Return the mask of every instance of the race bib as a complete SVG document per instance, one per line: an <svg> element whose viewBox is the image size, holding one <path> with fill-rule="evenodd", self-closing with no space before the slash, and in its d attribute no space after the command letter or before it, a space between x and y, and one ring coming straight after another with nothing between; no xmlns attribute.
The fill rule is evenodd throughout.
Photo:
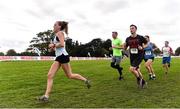
<svg viewBox="0 0 180 109"><path fill-rule="evenodd" d="M138 54L138 49L136 48L131 48L130 51L131 54Z"/></svg>
<svg viewBox="0 0 180 109"><path fill-rule="evenodd" d="M151 51L145 51L145 55L151 55Z"/></svg>

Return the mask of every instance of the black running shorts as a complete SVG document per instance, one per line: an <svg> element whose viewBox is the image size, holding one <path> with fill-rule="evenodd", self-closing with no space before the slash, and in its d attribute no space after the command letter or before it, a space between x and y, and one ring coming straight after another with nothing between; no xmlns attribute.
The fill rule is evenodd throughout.
<svg viewBox="0 0 180 109"><path fill-rule="evenodd" d="M62 64L64 63L68 63L70 60L69 55L65 55L63 54L61 55L57 57L56 57L55 61L57 61Z"/></svg>
<svg viewBox="0 0 180 109"><path fill-rule="evenodd" d="M150 59L153 61L154 61L154 57L150 57L152 58L146 59L144 58L145 63L146 62Z"/></svg>
<svg viewBox="0 0 180 109"><path fill-rule="evenodd" d="M130 63L132 67L136 67L139 68L139 66L141 63L143 59L143 54L142 53L140 54L131 54L130 57Z"/></svg>

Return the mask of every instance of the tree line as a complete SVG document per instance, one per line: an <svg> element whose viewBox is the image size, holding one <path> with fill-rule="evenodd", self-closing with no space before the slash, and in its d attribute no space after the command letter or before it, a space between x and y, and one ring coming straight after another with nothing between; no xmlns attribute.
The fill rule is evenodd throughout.
<svg viewBox="0 0 180 109"><path fill-rule="evenodd" d="M86 57L88 56L99 57L110 56L110 55L112 51L109 50L109 47L111 47L111 40L109 39L105 40L105 41L100 38L93 39L93 40L87 43L83 44L79 42L76 39L74 42L74 40L70 38L66 38L66 49L70 56ZM25 52L19 53L15 53L17 52L13 49L8 50L6 54L8 56L38 56L37 52L34 51L33 48L37 48L40 52L41 56L53 56L55 55L54 51L49 51L48 45L52 42L55 36L52 30L46 30L48 31L40 32L37 35L36 33L36 37L33 37L28 48L27 48ZM0 54L1 56L5 54L1 52Z"/></svg>
<svg viewBox="0 0 180 109"><path fill-rule="evenodd" d="M110 56L112 53L113 52L109 50L109 47L111 47L111 39L103 40L100 38L96 38L87 43L83 44L80 43L76 40L75 42L74 40L70 38L66 38L66 49L70 56L85 57L91 56L94 57L101 57ZM28 48L23 52L21 53L15 53L17 52L13 49L8 50L6 54L8 56L37 56L38 54L37 52L33 50L33 48L37 48L40 52L41 56L54 56L55 54L54 52L50 51L49 50L48 46L53 40L55 36L52 30L46 30L48 31L40 32L37 35L36 33L36 37L33 37ZM175 51L175 55L178 56L180 55L180 47L178 47ZM154 52L156 53L154 54L158 55L162 52L159 50L158 50ZM5 54L2 52L0 52L0 56L4 56Z"/></svg>

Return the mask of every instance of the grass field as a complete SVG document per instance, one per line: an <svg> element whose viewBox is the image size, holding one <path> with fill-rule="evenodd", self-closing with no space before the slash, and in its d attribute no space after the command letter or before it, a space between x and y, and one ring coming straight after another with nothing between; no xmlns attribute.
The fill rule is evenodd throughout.
<svg viewBox="0 0 180 109"><path fill-rule="evenodd" d="M148 80L148 75L142 63L141 68L144 76L148 83L148 88L144 89L138 89L136 84L136 80L132 74L128 71L129 65L129 60L124 60L122 63L124 74L125 80L119 81L117 72L109 66L110 62L109 60L93 61L72 61L71 63L73 71L81 74L91 79L93 87L89 90L85 87L84 83L80 81L67 79L61 69L57 74L54 80L54 86L51 95L49 103L42 103L37 101L36 98L44 93L46 86L46 75L53 61L26 61L4 62L0 62L0 107L9 108L13 107L16 108L65 108L69 107L76 108L134 108L169 108L176 107L180 108L180 73L179 69L180 63L180 58L172 58L172 66L168 75L165 75L162 69L161 59L156 59L154 63L154 68L156 73L157 79L152 81Z"/></svg>

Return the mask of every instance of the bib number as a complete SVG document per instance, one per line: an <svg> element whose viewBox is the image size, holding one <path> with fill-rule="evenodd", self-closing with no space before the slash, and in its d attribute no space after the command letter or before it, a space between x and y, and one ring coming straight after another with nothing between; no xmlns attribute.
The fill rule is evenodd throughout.
<svg viewBox="0 0 180 109"><path fill-rule="evenodd" d="M131 54L138 54L138 49L136 48L131 48L130 51Z"/></svg>
<svg viewBox="0 0 180 109"><path fill-rule="evenodd" d="M145 55L151 55L151 51L145 51Z"/></svg>

